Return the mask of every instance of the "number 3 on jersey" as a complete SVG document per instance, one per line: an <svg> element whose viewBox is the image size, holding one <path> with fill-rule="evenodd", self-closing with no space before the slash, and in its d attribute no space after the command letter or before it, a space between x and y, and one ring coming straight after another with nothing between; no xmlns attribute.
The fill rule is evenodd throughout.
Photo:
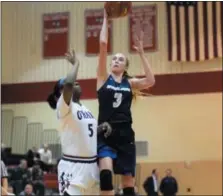
<svg viewBox="0 0 223 196"><path fill-rule="evenodd" d="M115 108L119 107L122 101L122 93L115 93L114 96L115 100L116 99L113 103L113 108Z"/></svg>

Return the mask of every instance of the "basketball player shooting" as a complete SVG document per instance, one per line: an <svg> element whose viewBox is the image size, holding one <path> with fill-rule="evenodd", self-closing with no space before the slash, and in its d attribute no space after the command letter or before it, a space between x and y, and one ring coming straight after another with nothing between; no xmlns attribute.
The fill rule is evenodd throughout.
<svg viewBox="0 0 223 196"><path fill-rule="evenodd" d="M134 132L132 128L132 122L131 107L132 99L134 95L134 91L138 92L144 89L146 89L154 85L155 79L148 61L144 54L143 45L143 31L141 34L136 40L135 50L137 51L142 62L143 68L145 73L145 77L140 79L131 77L128 74L129 62L126 56L121 53L118 53L113 56L110 66L110 73L109 75L106 68L107 54L108 28L108 19L106 9L104 12L104 18L102 28L100 34L100 46L99 61L97 71L97 88L99 103L99 116L98 121L99 125L105 123L109 124L112 128L112 132L110 136L106 137L103 135L98 135L98 152L100 172L100 183L101 195L109 195L114 194L112 179L112 169L114 173L122 176L123 191L124 195L135 195L134 191L135 179L134 181L136 161L136 153Z"/></svg>
<svg viewBox="0 0 223 196"><path fill-rule="evenodd" d="M58 165L58 178L60 194L65 196L74 195L99 195L99 171L97 161L97 132L104 135L106 137L111 133L111 129L109 125L105 123L98 127L97 126L97 122L90 111L80 102L81 92L81 87L76 81L79 66L79 62L74 51L73 51L66 54L67 61L73 65L72 70L65 79L62 79L57 82L54 88L54 92L50 94L47 100L51 108L56 110L58 119L61 126L60 136L63 156Z"/></svg>

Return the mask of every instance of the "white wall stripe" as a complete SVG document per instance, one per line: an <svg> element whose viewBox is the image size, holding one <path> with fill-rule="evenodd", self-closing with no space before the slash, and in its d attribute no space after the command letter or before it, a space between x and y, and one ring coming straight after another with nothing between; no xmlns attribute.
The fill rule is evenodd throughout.
<svg viewBox="0 0 223 196"><path fill-rule="evenodd" d="M203 18L203 5L202 7L203 2L198 2L198 16L199 32L199 52L200 60L204 60L205 59L204 46L205 48L204 41L204 33Z"/></svg>
<svg viewBox="0 0 223 196"><path fill-rule="evenodd" d="M175 23L176 17L176 7L172 6L171 7L171 21L172 37L172 48L173 46L172 52L173 50L172 55L172 60L175 61L177 60L177 47L176 32L176 21Z"/></svg>
<svg viewBox="0 0 223 196"><path fill-rule="evenodd" d="M49 130L44 130L43 133L43 145L44 143L51 144L55 144L59 143L58 131L53 129L51 131L51 129Z"/></svg>
<svg viewBox="0 0 223 196"><path fill-rule="evenodd" d="M181 61L186 61L186 49L185 34L185 11L184 7L180 6L179 11L180 9L180 29L181 45Z"/></svg>
<svg viewBox="0 0 223 196"><path fill-rule="evenodd" d="M12 141L12 153L16 153L21 154L25 153L26 149L26 145L27 123L27 117L15 117L13 120L13 124Z"/></svg>
<svg viewBox="0 0 223 196"><path fill-rule="evenodd" d="M207 23L208 29L208 50L209 50L208 54L210 59L212 59L214 56L213 40L213 26L212 7L213 2L207 2L207 9L208 17L207 15L208 25Z"/></svg>
<svg viewBox="0 0 223 196"><path fill-rule="evenodd" d="M194 22L189 22L189 28L190 44L190 55L191 61L195 61L195 36L194 29L195 31L194 26ZM194 19L194 8L191 6L189 6L189 21L193 21Z"/></svg>
<svg viewBox="0 0 223 196"><path fill-rule="evenodd" d="M2 136L1 138L3 143L7 146L11 146L12 134L13 120L14 114L13 110L2 110L2 116L1 133L2 133L1 136Z"/></svg>
<svg viewBox="0 0 223 196"><path fill-rule="evenodd" d="M29 125L28 123L27 130L27 143L26 148L27 150L33 147L34 146L38 148L41 146L43 137L43 127L41 123L30 123Z"/></svg>
<svg viewBox="0 0 223 196"><path fill-rule="evenodd" d="M222 26L221 21L221 3L223 2L217 2L216 9L217 7L216 13L217 11L216 15L217 13L217 35L214 36L217 36L218 52L218 56L222 56L222 51L223 53L222 48L222 35L223 33L221 29L221 24Z"/></svg>

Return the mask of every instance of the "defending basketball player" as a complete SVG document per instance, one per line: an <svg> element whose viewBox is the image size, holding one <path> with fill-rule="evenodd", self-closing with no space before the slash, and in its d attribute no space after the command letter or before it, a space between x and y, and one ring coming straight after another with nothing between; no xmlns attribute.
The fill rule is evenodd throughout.
<svg viewBox="0 0 223 196"><path fill-rule="evenodd" d="M134 132L132 126L131 105L134 91L140 91L148 88L154 85L155 79L148 61L144 54L143 45L143 31L137 39L135 48L140 57L145 74L145 77L140 79L129 77L128 74L129 62L125 55L118 53L113 56L110 66L110 75L107 71L106 67L108 30L108 20L106 11L104 11L104 18L100 36L100 47L99 62L97 72L97 88L99 103L99 116L98 123L100 124L106 122L112 126L112 134L106 138L102 135L98 135L98 150L100 173L100 183L101 195L109 195L114 194L112 182L112 169L114 173L122 175L123 195L134 195L134 181L136 161L136 153Z"/></svg>
<svg viewBox="0 0 223 196"><path fill-rule="evenodd" d="M60 122L61 127L60 136L63 156L58 165L58 174L59 190L61 195L99 195L99 171L97 163L97 130L98 128L99 133L107 137L111 133L111 129L108 124L105 123L97 128L97 124L97 122L90 111L80 102L81 92L81 87L76 81L79 66L79 62L75 55L74 51L70 52L66 55L67 59L73 66L73 70L69 73L65 79L62 79L57 82L54 88L54 92L50 94L47 100L52 109L56 109L58 119Z"/></svg>

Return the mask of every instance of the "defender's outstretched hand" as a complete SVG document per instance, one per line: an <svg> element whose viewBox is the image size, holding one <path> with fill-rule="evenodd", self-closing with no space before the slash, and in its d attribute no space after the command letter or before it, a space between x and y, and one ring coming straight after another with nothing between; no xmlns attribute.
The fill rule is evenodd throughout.
<svg viewBox="0 0 223 196"><path fill-rule="evenodd" d="M76 65L74 64L79 63L79 61L76 56L75 51L73 48L70 53L70 51L65 54L65 57L69 63L70 62L72 65Z"/></svg>
<svg viewBox="0 0 223 196"><path fill-rule="evenodd" d="M100 134L104 134L105 138L109 137L111 135L112 131L112 129L109 123L107 122L106 122L102 123L102 124L98 126L97 130L97 134L100 135Z"/></svg>

